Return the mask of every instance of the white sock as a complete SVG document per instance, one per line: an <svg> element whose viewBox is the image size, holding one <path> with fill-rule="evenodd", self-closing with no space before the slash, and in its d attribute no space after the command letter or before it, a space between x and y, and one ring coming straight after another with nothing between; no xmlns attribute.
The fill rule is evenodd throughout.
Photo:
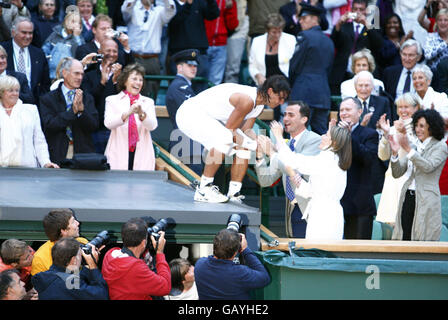
<svg viewBox="0 0 448 320"><path fill-rule="evenodd" d="M234 181L230 181L229 186L229 188L227 196L232 196L241 191L242 183L240 182Z"/></svg>
<svg viewBox="0 0 448 320"><path fill-rule="evenodd" d="M203 175L201 177L200 185L200 189L204 188L207 184L212 183L213 183L214 179L214 177L207 177Z"/></svg>

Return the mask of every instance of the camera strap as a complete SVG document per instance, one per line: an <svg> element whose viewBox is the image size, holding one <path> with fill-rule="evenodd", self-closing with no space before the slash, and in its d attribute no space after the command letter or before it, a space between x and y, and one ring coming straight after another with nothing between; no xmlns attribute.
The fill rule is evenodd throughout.
<svg viewBox="0 0 448 320"><path fill-rule="evenodd" d="M122 253L123 253L135 258L136 258L132 251L127 248L128 247L124 247L121 249Z"/></svg>

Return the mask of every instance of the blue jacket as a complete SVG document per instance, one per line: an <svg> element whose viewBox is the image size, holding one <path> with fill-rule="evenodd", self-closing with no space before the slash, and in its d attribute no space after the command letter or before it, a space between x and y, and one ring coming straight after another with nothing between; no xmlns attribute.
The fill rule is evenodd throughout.
<svg viewBox="0 0 448 320"><path fill-rule="evenodd" d="M108 287L99 269L95 269L91 270L83 267L79 275L79 282L73 278L75 275L65 273L65 269L52 265L48 271L38 273L32 277L32 283L35 289L37 290L40 300L109 300Z"/></svg>
<svg viewBox="0 0 448 320"><path fill-rule="evenodd" d="M245 262L244 265L234 263L233 261L221 259L217 259L212 256L201 258L196 262L194 271L195 275L195 280L200 300L246 300L251 299L250 295L250 291L257 288L261 288L269 284L270 280L270 276L265 268L252 251L247 247L241 254Z"/></svg>
<svg viewBox="0 0 448 320"><path fill-rule="evenodd" d="M292 88L290 98L292 100L301 100L307 103L311 107L323 109L330 109L331 103L331 98L330 89L328 83L328 78L333 64L334 48L332 41L324 34L319 26L315 26L308 30L302 31L297 37L297 42L294 53L290 61L289 68L289 78Z"/></svg>

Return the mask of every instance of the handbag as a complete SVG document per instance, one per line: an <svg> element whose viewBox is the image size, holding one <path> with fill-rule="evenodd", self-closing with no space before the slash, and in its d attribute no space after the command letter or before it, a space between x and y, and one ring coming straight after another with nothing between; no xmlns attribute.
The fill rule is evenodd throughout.
<svg viewBox="0 0 448 320"><path fill-rule="evenodd" d="M66 159L61 162L61 168L65 168L83 170L110 170L110 166L105 155L97 153L79 153L74 155L72 159Z"/></svg>

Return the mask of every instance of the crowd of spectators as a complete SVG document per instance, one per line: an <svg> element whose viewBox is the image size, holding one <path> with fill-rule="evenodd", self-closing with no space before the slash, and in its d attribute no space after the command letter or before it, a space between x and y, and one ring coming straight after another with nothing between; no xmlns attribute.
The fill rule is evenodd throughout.
<svg viewBox="0 0 448 320"><path fill-rule="evenodd" d="M337 237L356 239L371 239L373 221L377 213L374 195L381 194L377 220L394 225L393 239L402 240L439 240L441 225L440 195L448 193L448 181L446 129L448 121L448 2L431 0L347 0L343 1L297 0L134 0L108 1L108 9L105 13L93 0L11 0L11 8L0 7L0 163L2 167L15 166L57 168L78 153L97 153L105 155L113 170L154 170L156 162L150 133L158 127L154 100L159 89L159 81L145 80L145 75L176 74L187 80L190 98L207 88L207 82L191 82L196 75L215 85L232 81L260 87L271 75L282 75L290 81L292 104L277 107L274 127L285 129L275 138L288 134L292 140L303 137L303 129L325 136L329 141L319 150L315 144L311 159L332 158L332 167L347 181L343 191L335 192L343 210L344 226L338 226ZM86 243L79 236L78 222L71 211L63 210L56 215L50 213L44 220L44 228L49 240L34 253L19 241L2 243L2 269L18 269L0 273L0 298L36 298L29 276L39 274L33 285L44 292L50 288L44 283L55 279L66 281L58 275L64 269L79 269L82 256L89 261L80 281L86 285L85 298L94 292L97 298L139 298L150 299L152 295L175 299L181 296L198 297L189 261L174 261L171 265L176 286L171 286L170 267L163 257L163 244L157 254L157 275L148 273L148 277L158 282L157 290L126 295L141 280L137 278L123 288L117 270L121 268L146 268L140 257L147 242L143 221L131 221L122 232L129 235L127 250L117 249L106 254L104 279L96 270L98 266L68 240L56 246L61 239L74 239ZM257 151L257 162L265 169L261 156L271 156L271 177L263 183L283 176L285 189L294 176L286 172L287 167L304 171L312 181L321 177L306 166L307 154L283 160L288 166L273 167L276 151L286 153L270 144L270 148ZM214 285L201 270L211 266L221 259L230 260L236 252L222 257L218 254L200 263L194 272L199 283L208 285L205 291L198 286L199 297L216 298ZM335 126L347 129L351 134L341 144L351 140L351 150L340 155ZM288 202L288 219L306 212L293 197ZM330 110L338 111L338 123L329 126ZM247 56L249 77L244 79L243 61ZM331 96L341 96L341 105L332 105ZM288 234L292 236L295 223L287 220ZM187 52L193 56L189 59L177 59L176 55ZM242 253L249 261L252 256L243 243ZM299 176L294 186L305 188L306 184ZM315 186L309 197L319 199L319 191ZM262 273L260 283L264 285L270 280ZM42 293L42 297L55 298L54 292ZM235 296L247 298L247 292L238 292ZM123 267L115 264L127 260L130 264ZM53 283L51 288L62 290L63 286ZM299 154L297 142L290 149ZM173 114L180 105L170 106ZM299 235L306 238L306 230L301 230ZM256 169L261 182L263 173ZM194 70L187 74L187 65Z"/></svg>

